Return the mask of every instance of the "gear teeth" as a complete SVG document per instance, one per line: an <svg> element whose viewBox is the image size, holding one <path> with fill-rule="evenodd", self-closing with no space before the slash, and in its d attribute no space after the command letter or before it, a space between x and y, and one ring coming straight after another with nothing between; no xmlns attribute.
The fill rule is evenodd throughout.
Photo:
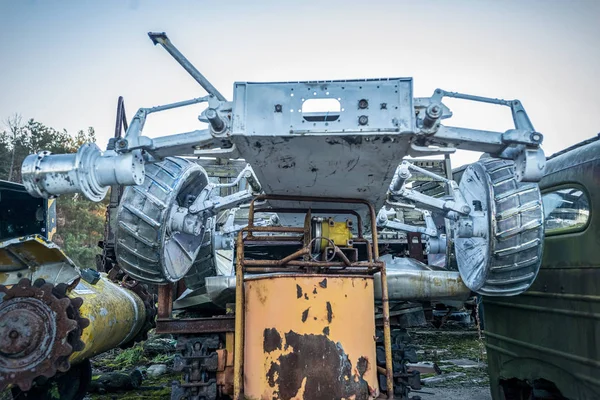
<svg viewBox="0 0 600 400"><path fill-rule="evenodd" d="M78 322L75 320L69 319L68 322L67 332L77 331L78 333L82 330L77 329L79 328Z"/></svg>
<svg viewBox="0 0 600 400"><path fill-rule="evenodd" d="M33 284L34 287L40 288L47 282L44 279L40 278L37 278Z"/></svg>
<svg viewBox="0 0 600 400"><path fill-rule="evenodd" d="M63 357L57 361L56 364L56 369L61 372L65 372L69 370L71 365L70 364L68 357Z"/></svg>
<svg viewBox="0 0 600 400"><path fill-rule="evenodd" d="M54 294L58 296L62 297L66 296L67 285L64 283L60 283L54 287Z"/></svg>
<svg viewBox="0 0 600 400"><path fill-rule="evenodd" d="M81 351L85 348L85 344L82 340L78 339L73 345L73 351Z"/></svg>
<svg viewBox="0 0 600 400"><path fill-rule="evenodd" d="M56 369L53 364L49 364L48 366L43 369L40 373L40 375L44 377L49 378L53 377L56 373ZM25 391L30 389L25 389L21 388L21 390ZM29 387L30 388L31 387L31 383Z"/></svg>
<svg viewBox="0 0 600 400"><path fill-rule="evenodd" d="M42 291L42 295L46 304L51 304L47 302L52 302L52 300L53 300L51 296L53 296L52 289L53 291L53 285L49 283L44 283L40 288Z"/></svg>
<svg viewBox="0 0 600 400"><path fill-rule="evenodd" d="M78 323L82 330L86 328L90 325L90 321L88 318L84 318L80 317L78 320Z"/></svg>
<svg viewBox="0 0 600 400"><path fill-rule="evenodd" d="M22 288L32 287L31 286L31 281L27 278L22 278L18 283L17 285Z"/></svg>
<svg viewBox="0 0 600 400"><path fill-rule="evenodd" d="M78 297L70 299L72 305L77 309L79 309L83 303L83 299L81 297Z"/></svg>
<svg viewBox="0 0 600 400"><path fill-rule="evenodd" d="M30 279L24 278L9 288L0 284L0 290L4 295L2 303L15 298L31 298L38 299L45 303L47 307L55 313L56 331L51 351L47 358L35 365L27 366L11 373L0 372L0 390L4 390L9 385L18 386L21 391L25 392L29 391L34 383L38 383L56 375L57 371L64 372L68 371L70 367L69 359L74 351L80 351L85 348L85 344L81 339L82 332L90 323L88 319L80 316L79 309L84 301L80 298L71 299L65 295L68 287L65 283L55 286L41 278L36 280L32 286Z"/></svg>
<svg viewBox="0 0 600 400"><path fill-rule="evenodd" d="M59 306L63 311L67 312L68 307L70 307L71 303L70 299L66 298L62 298L58 300Z"/></svg>

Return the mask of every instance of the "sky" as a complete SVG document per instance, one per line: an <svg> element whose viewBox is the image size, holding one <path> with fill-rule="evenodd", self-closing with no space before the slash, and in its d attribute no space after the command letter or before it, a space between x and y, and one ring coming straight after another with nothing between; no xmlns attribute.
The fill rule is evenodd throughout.
<svg viewBox="0 0 600 400"><path fill-rule="evenodd" d="M178 1L106 0L100 1L0 0L0 120L17 113L71 133L94 126L101 149L113 134L117 97L124 96L128 119L140 108L202 96L206 93L160 46L153 46L146 32L165 31L171 40L228 99L232 98L233 81L286 81L396 77L414 77L414 96L429 97L436 88L483 96L521 100L536 130L545 136L543 147L548 155L600 132L597 116L600 106L600 44L600 1L556 0L530 1L309 1ZM451 100L444 101L454 112L454 118L444 121L448 125L503 131L512 128L509 108ZM203 106L195 106L150 116L143 134L154 137L204 128L196 119ZM476 160L478 154L459 154L458 164Z"/></svg>

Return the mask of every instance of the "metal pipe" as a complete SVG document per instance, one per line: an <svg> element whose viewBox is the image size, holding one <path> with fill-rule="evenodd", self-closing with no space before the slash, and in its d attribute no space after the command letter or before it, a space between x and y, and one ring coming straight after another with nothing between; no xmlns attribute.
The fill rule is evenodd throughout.
<svg viewBox="0 0 600 400"><path fill-rule="evenodd" d="M254 274L271 273L296 273L307 274L308 270L305 268L297 268L285 267L281 268L261 267L244 267L245 270ZM363 268L359 269L354 269L345 267L333 267L321 268L315 267L318 273L325 274L338 274L349 275L372 276L369 272ZM315 271L310 270L311 273ZM375 271L379 271L376 268Z"/></svg>
<svg viewBox="0 0 600 400"><path fill-rule="evenodd" d="M158 304L157 319L167 319L171 318L172 311L173 295L173 285L174 284L170 283L165 285L158 285Z"/></svg>
<svg viewBox="0 0 600 400"><path fill-rule="evenodd" d="M393 388L393 366L391 344L391 339L390 318L388 293L387 278L385 262L379 261L379 257L378 242L376 226L377 221L376 216L376 212L372 204L367 202L369 208L371 219L371 228L373 233L372 237L374 258L376 262L381 264L381 272L382 297L384 344L386 368L386 383L388 399L392 399L394 391Z"/></svg>
<svg viewBox="0 0 600 400"><path fill-rule="evenodd" d="M350 266L352 265L350 261L347 257L341 250L339 247L335 246L335 254L339 256L342 260L345 265Z"/></svg>
<svg viewBox="0 0 600 400"><path fill-rule="evenodd" d="M393 388L393 366L392 362L391 339L389 304L387 280L385 265L384 262L380 272L381 275L382 299L384 334L384 344L386 368L386 383L388 399L392 399L394 391Z"/></svg>
<svg viewBox="0 0 600 400"><path fill-rule="evenodd" d="M292 266L316 268L345 267L368 269L381 268L381 262L365 262L365 261L350 263L350 267L343 262L333 261L328 262L324 261L305 261L293 260L287 262L286 265ZM275 267L280 266L280 260L245 260L244 263L245 268L256 267Z"/></svg>
<svg viewBox="0 0 600 400"><path fill-rule="evenodd" d="M102 153L94 143L88 143L81 146L76 154L58 154L54 155L47 151L43 151L26 157L22 165L22 175L23 183L30 194L35 197L48 198L62 194L81 192L86 198L97 202L104 199L110 185L139 185L143 183L144 177L144 164L140 152L132 152L125 155L116 156L114 152Z"/></svg>
<svg viewBox="0 0 600 400"><path fill-rule="evenodd" d="M465 300L470 296L471 290L467 288L462 280L458 271L426 270L397 269L395 268L387 270L387 278L388 298L394 301L405 301L412 300L417 301L440 300L446 299ZM382 287L377 281L374 285L375 296L377 298L382 297Z"/></svg>
<svg viewBox="0 0 600 400"><path fill-rule="evenodd" d="M248 225L247 227L243 229L245 231L249 233L252 232L263 232L284 233L304 233L304 228L299 227L271 226L252 226Z"/></svg>
<svg viewBox="0 0 600 400"><path fill-rule="evenodd" d="M234 347L234 389L233 400L243 400L242 396L243 382L243 369L244 329L244 302L243 256L243 232L239 231L237 239L236 258L236 289L235 324Z"/></svg>
<svg viewBox="0 0 600 400"><path fill-rule="evenodd" d="M310 253L309 249L307 247L303 247L303 248L289 255L282 259L277 261L278 265L281 266L285 266L285 265L299 257Z"/></svg>
<svg viewBox="0 0 600 400"><path fill-rule="evenodd" d="M207 92L215 96L219 101L226 101L226 98L205 78L181 52L173 45L164 32L149 32L148 35L154 44L161 44L166 51L202 86Z"/></svg>

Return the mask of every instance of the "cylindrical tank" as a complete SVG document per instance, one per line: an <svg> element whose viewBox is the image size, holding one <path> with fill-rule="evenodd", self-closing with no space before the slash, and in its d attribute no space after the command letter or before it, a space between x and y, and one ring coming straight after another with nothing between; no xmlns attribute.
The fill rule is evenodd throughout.
<svg viewBox="0 0 600 400"><path fill-rule="evenodd" d="M81 339L85 345L84 349L71 355L70 362L75 363L117 347L132 340L138 334L145 323L146 315L145 305L140 297L131 291L123 288L107 279L104 273L100 280L93 285L83 280L69 293L70 297L82 297L83 302L79 310L81 316L87 318L91 324L82 331Z"/></svg>
<svg viewBox="0 0 600 400"><path fill-rule="evenodd" d="M244 394L247 398L266 399L323 399L342 398L369 399L376 398L379 392L377 379L373 276L306 274L271 274L246 278L245 290Z"/></svg>

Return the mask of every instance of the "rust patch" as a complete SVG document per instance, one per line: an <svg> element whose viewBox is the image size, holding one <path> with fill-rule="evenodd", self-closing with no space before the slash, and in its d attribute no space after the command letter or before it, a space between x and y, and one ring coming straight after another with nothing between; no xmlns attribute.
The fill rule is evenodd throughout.
<svg viewBox="0 0 600 400"><path fill-rule="evenodd" d="M257 295L258 299L261 304L265 304L267 297L263 292L264 289L263 288L261 284L257 285Z"/></svg>
<svg viewBox="0 0 600 400"><path fill-rule="evenodd" d="M276 374L280 376L280 367L278 363L272 362L270 366L270 368L266 375L268 383L271 387L274 387L276 383L276 378L275 380Z"/></svg>
<svg viewBox="0 0 600 400"><path fill-rule="evenodd" d="M325 326L327 327L323 328L323 332L327 337L330 333L330 328L329 326Z"/></svg>
<svg viewBox="0 0 600 400"><path fill-rule="evenodd" d="M303 311L302 316L302 322L305 322L307 319L310 307L308 308L307 309Z"/></svg>
<svg viewBox="0 0 600 400"><path fill-rule="evenodd" d="M332 307L330 302L328 302L326 303L327 311L327 319L329 323L331 323L333 316Z"/></svg>
<svg viewBox="0 0 600 400"><path fill-rule="evenodd" d="M309 298L307 294L308 293L304 293L304 296L305 300L309 300Z"/></svg>
<svg viewBox="0 0 600 400"><path fill-rule="evenodd" d="M304 398L319 400L326 400L348 398L353 397L357 400L369 399L370 391L368 384L362 377L369 367L368 358L360 357L356 370L359 374L353 374L353 366L341 345L334 342L324 335L316 335L312 334L302 335L291 331L285 334L286 346L293 348L289 354L282 355L278 358L277 363L272 363L267 375L267 381L272 388L278 386L279 398L285 400L294 398L298 394L304 380Z"/></svg>
<svg viewBox="0 0 600 400"><path fill-rule="evenodd" d="M322 288L327 288L327 278L323 279L323 281L319 282L319 286Z"/></svg>
<svg viewBox="0 0 600 400"><path fill-rule="evenodd" d="M297 283L296 287L297 291L297 298L301 298L303 294L302 288Z"/></svg>
<svg viewBox="0 0 600 400"><path fill-rule="evenodd" d="M278 331L274 328L268 328L264 330L263 339L263 348L265 352L271 352L275 350L281 350L282 346L282 339Z"/></svg>
<svg viewBox="0 0 600 400"><path fill-rule="evenodd" d="M317 290L316 287L315 287L312 293L316 295L317 294Z"/></svg>

